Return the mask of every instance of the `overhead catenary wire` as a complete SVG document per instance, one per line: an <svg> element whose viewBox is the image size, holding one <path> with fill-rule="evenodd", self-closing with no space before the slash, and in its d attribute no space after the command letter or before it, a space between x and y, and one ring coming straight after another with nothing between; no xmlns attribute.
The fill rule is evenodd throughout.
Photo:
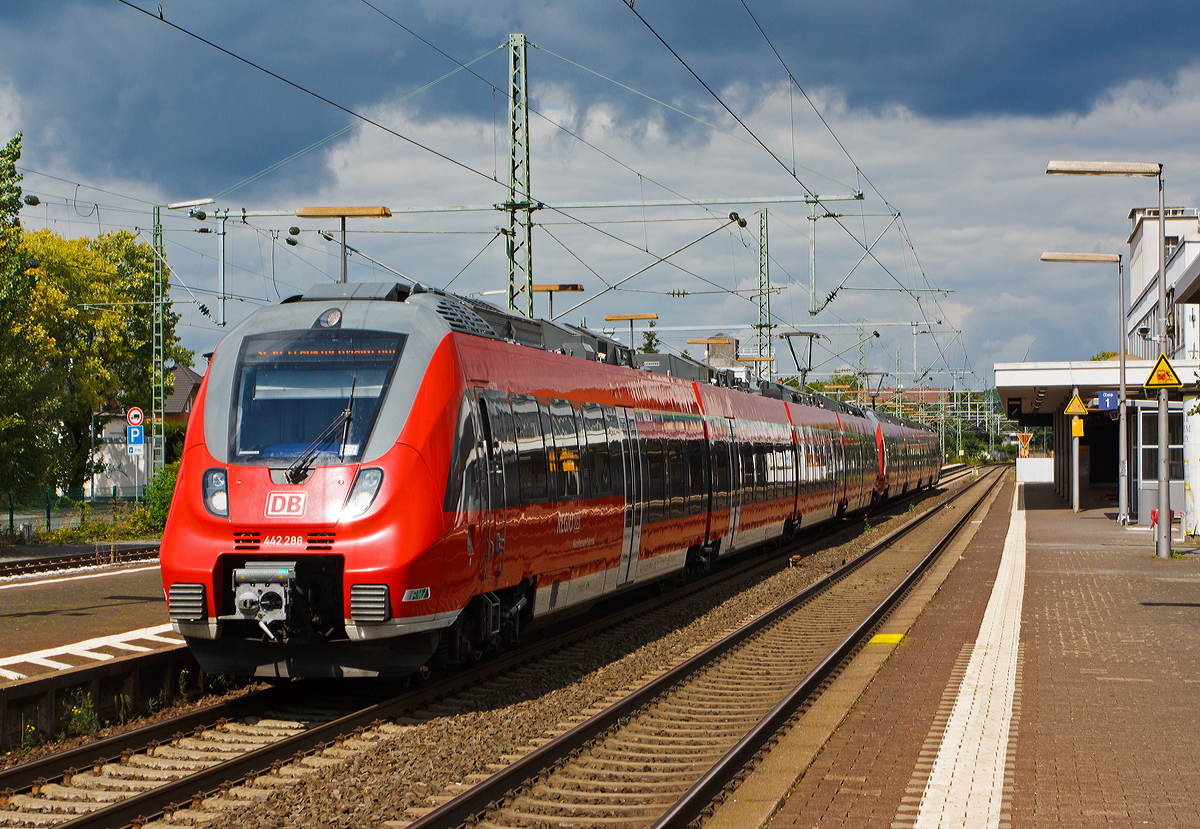
<svg viewBox="0 0 1200 829"><path fill-rule="evenodd" d="M822 203L819 197L790 170L784 160L779 158L757 135L690 66L666 41L633 6L629 0L621 0L651 33L713 98L754 140L776 163L796 181L807 194L815 199L818 204ZM836 214L833 219L850 237L855 240L876 263L886 273L902 288L906 287L873 252L871 247L852 233Z"/></svg>
<svg viewBox="0 0 1200 829"><path fill-rule="evenodd" d="M489 175L380 123L367 116L361 114L278 74L211 41L127 0L117 0L117 2L160 22L185 35L201 42L232 58L272 77L279 81L344 113L380 129L455 166L489 181L495 180Z"/></svg>
<svg viewBox="0 0 1200 829"><path fill-rule="evenodd" d="M385 126L370 118L362 115L268 69L254 62L216 44L199 35L148 11L126 0L117 0L122 4L151 18L164 23L173 29L213 48L234 59L266 74L345 113L372 125L418 148L423 149L432 154L482 178L495 182L493 177ZM590 226L588 222L583 221L549 205L544 205L544 208L572 219L583 226ZM626 244L626 242L598 228L593 228L603 235Z"/></svg>
<svg viewBox="0 0 1200 829"><path fill-rule="evenodd" d="M893 207L862 169L807 93L799 83L778 50L749 7L747 0L739 0L751 20L781 65L788 74L789 88L793 85L799 90L831 137L854 167L856 173L889 208ZM928 286L928 276L912 241L902 217L900 227L902 235L916 262L918 270ZM945 317L945 312L934 299L939 311ZM924 309L920 308L924 317Z"/></svg>
<svg viewBox="0 0 1200 829"><path fill-rule="evenodd" d="M552 320L557 319L576 310L584 305L617 288L622 284L640 275L658 264L666 262L675 255L706 239L737 221L736 214L732 214L727 223L680 247L663 257L652 254L656 261L649 264L635 272L619 280L595 295L584 300L567 310L553 317Z"/></svg>
<svg viewBox="0 0 1200 829"><path fill-rule="evenodd" d="M383 126L372 120L364 117L347 108L340 105L333 101L279 75L264 68L253 62L239 56L223 48L168 21L162 20L173 28L198 40L234 58L279 80L284 82L300 91L310 95L366 123L370 123L399 138L419 148L427 151L438 157L448 161L466 170L489 180L495 181L495 175L489 175L485 173L435 150L400 133ZM605 233L593 223L588 222L560 211L554 211L580 226L588 227L601 232L606 236L613 238L625 244L629 243L616 237L611 234ZM877 258L868 248L868 252L871 256L895 282L903 288L908 288ZM140 8L126 0L120 0L123 4L143 13L153 17L154 15L144 9ZM762 147L775 158L773 153L759 142ZM667 263L686 272L686 270L673 263ZM660 257L659 262L667 262L667 257ZM845 230L845 225L839 222L843 227ZM629 170L628 165L623 165ZM852 238L857 238L851 233ZM911 248L910 239L908 243ZM549 119L552 124L553 120Z"/></svg>

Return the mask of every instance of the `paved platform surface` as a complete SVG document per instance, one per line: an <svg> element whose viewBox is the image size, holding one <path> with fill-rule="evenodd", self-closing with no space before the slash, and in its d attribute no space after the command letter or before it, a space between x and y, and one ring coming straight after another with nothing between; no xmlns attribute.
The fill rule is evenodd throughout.
<svg viewBox="0 0 1200 829"><path fill-rule="evenodd" d="M1078 515L1046 485L1017 485L1007 482L945 581L810 764L793 768L794 785L770 826L997 827L1200 826L1200 558L1191 547L1178 559L1155 559L1151 532L1116 526L1114 509L1104 492L1088 493Z"/></svg>
<svg viewBox="0 0 1200 829"><path fill-rule="evenodd" d="M0 582L0 658L61 647L82 641L165 624L169 622L158 564L154 562L119 565L76 572L34 575Z"/></svg>

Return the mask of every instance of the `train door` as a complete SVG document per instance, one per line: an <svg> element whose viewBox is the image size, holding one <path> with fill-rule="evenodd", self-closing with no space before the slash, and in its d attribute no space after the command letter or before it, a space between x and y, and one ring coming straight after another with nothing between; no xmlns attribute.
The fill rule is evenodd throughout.
<svg viewBox="0 0 1200 829"><path fill-rule="evenodd" d="M726 547L733 550L737 545L737 536L745 489L742 485L742 476L738 443L733 419L728 418L724 420L727 433L726 444L729 454L730 482L731 480L729 499L730 507L729 524Z"/></svg>
<svg viewBox="0 0 1200 829"><path fill-rule="evenodd" d="M517 464L514 424L512 413L507 397L493 392L481 392L479 409L482 433L486 447L487 473L481 482L483 488L482 499L489 507L485 512L486 547L483 551L484 565L481 569L481 579L499 578L503 573L507 527L507 506L510 501L508 492L517 488L516 470Z"/></svg>
<svg viewBox="0 0 1200 829"><path fill-rule="evenodd" d="M641 467L636 422L632 412L618 408L617 415L621 436L620 442L624 482L625 514L620 563L618 567L617 586L622 585L636 578L640 548L642 522L644 518L644 494L642 490Z"/></svg>

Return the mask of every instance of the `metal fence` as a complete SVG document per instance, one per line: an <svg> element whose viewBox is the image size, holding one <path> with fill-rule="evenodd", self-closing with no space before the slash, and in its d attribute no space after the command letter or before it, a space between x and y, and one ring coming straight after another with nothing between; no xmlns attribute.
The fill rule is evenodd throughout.
<svg viewBox="0 0 1200 829"><path fill-rule="evenodd" d="M70 489L60 493L51 489L35 494L18 494L10 490L7 494L8 521L0 532L6 531L13 538L23 534L27 537L34 530L47 532L68 527L78 526L86 519L93 520L109 518L115 511L132 509L145 499L146 485L138 486L111 487L111 492L97 493L95 497L86 499L84 489ZM29 526L31 530L23 530L23 526Z"/></svg>

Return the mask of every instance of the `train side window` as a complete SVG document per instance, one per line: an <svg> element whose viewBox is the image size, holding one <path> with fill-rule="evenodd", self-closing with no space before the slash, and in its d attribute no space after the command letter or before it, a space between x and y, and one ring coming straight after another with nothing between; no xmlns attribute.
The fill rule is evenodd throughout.
<svg viewBox="0 0 1200 829"><path fill-rule="evenodd" d="M460 404L444 502L444 512L459 514L458 520L466 520L466 514L480 509L479 494L480 474L475 425L468 396L465 393Z"/></svg>
<svg viewBox="0 0 1200 829"><path fill-rule="evenodd" d="M647 509L647 524L663 520L665 513L666 483L666 466L662 439L646 439L642 442L646 487Z"/></svg>
<svg viewBox="0 0 1200 829"><path fill-rule="evenodd" d="M755 467L754 474L755 500L761 502L766 500L768 496L767 484L766 453L765 445L762 443L755 443L753 449Z"/></svg>
<svg viewBox="0 0 1200 829"><path fill-rule="evenodd" d="M608 454L610 462L610 480L613 493L619 495L624 494L625 486L624 455L622 449L623 436L619 419L616 410L601 406L604 416L605 428L608 438ZM626 442L626 452L628 447Z"/></svg>
<svg viewBox="0 0 1200 829"><path fill-rule="evenodd" d="M669 517L673 519L681 517L686 513L687 487L683 444L681 440L672 439L666 442L668 468L669 504Z"/></svg>
<svg viewBox="0 0 1200 829"><path fill-rule="evenodd" d="M522 395L514 395L512 401L518 453L518 473L520 484L521 502L525 504L543 503L549 499L549 483L548 460L538 402L533 398Z"/></svg>
<svg viewBox="0 0 1200 829"><path fill-rule="evenodd" d="M591 497L610 497L613 491L611 469L610 448L605 428L605 416L600 407L594 404L584 404L581 411L586 441L591 492Z"/></svg>
<svg viewBox="0 0 1200 829"><path fill-rule="evenodd" d="M520 483L518 467L518 456L513 415L511 406L507 397L489 398L485 399L492 435L494 452L499 452L502 460L505 486L505 493L494 492L492 507L498 509L506 504L514 507L520 504Z"/></svg>
<svg viewBox="0 0 1200 829"><path fill-rule="evenodd" d="M729 444L725 441L717 441L712 444L713 457L714 497L713 509L721 510L730 508L730 485Z"/></svg>
<svg viewBox="0 0 1200 829"><path fill-rule="evenodd" d="M763 445L762 450L762 454L764 473L762 482L763 492L762 499L765 501L773 500L775 496L775 465L774 450L772 445L768 443Z"/></svg>
<svg viewBox="0 0 1200 829"><path fill-rule="evenodd" d="M707 493L706 478L704 472L704 443L700 440L689 440L684 443L685 450L687 457L689 496L687 513L691 515L698 514L703 511L705 498Z"/></svg>
<svg viewBox="0 0 1200 829"><path fill-rule="evenodd" d="M755 474L754 444L744 443L739 445L741 466L741 484L744 502L753 502L757 500L754 492Z"/></svg>
<svg viewBox="0 0 1200 829"><path fill-rule="evenodd" d="M550 467L554 477L556 500L564 502L578 500L582 494L582 474L579 443L575 420L574 410L571 404L565 401L554 401L548 406L554 442L554 448L551 454Z"/></svg>

